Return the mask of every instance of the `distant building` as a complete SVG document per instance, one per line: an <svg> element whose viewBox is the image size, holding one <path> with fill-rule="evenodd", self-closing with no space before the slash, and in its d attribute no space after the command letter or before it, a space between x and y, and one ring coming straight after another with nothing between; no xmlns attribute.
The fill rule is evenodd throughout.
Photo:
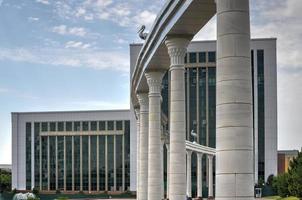
<svg viewBox="0 0 302 200"><path fill-rule="evenodd" d="M53 191L57 190L68 191L123 191L130 190L130 110L111 110L109 111L84 111L62 112L41 112L19 113L12 113L12 187L21 190L31 190L33 187L43 191Z"/></svg>
<svg viewBox="0 0 302 200"><path fill-rule="evenodd" d="M11 172L12 166L11 164L0 164L0 169L8 172Z"/></svg>
<svg viewBox="0 0 302 200"><path fill-rule="evenodd" d="M278 151L278 174L287 173L290 167L289 165L292 160L298 156L299 151L297 150L281 150L283 151Z"/></svg>

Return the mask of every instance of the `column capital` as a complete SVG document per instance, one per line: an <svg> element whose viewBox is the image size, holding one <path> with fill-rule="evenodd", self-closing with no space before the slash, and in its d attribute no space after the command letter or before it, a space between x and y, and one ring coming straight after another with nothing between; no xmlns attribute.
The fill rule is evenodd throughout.
<svg viewBox="0 0 302 200"><path fill-rule="evenodd" d="M209 161L212 161L214 156L215 155L212 155L208 154L207 157Z"/></svg>
<svg viewBox="0 0 302 200"><path fill-rule="evenodd" d="M151 72L146 72L145 74L149 88L149 96L152 95L159 95L161 94L162 84L162 79L164 75L165 72L163 71L149 71Z"/></svg>
<svg viewBox="0 0 302 200"><path fill-rule="evenodd" d="M197 153L197 157L200 158L202 158L204 154L202 153Z"/></svg>
<svg viewBox="0 0 302 200"><path fill-rule="evenodd" d="M168 53L170 57L172 67L176 65L184 65L184 61L185 55L187 51L187 46L189 45L190 39L189 39L186 37L168 37L165 42L166 45L168 49Z"/></svg>
<svg viewBox="0 0 302 200"><path fill-rule="evenodd" d="M148 94L146 93L138 93L137 96L140 106L140 112L148 112L149 108L149 101Z"/></svg>
<svg viewBox="0 0 302 200"><path fill-rule="evenodd" d="M186 152L187 156L191 156L193 152L194 151L189 150L186 150Z"/></svg>

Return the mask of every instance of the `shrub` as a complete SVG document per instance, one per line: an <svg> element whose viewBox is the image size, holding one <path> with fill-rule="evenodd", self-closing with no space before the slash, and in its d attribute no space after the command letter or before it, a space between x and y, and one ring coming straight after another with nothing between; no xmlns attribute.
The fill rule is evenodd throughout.
<svg viewBox="0 0 302 200"><path fill-rule="evenodd" d="M32 189L32 193L35 195L38 195L39 193L39 189L35 187Z"/></svg>

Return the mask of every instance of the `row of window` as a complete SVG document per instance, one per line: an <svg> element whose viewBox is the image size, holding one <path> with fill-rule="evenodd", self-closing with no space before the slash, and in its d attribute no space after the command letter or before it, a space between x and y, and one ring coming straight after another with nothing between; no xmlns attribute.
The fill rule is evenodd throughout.
<svg viewBox="0 0 302 200"><path fill-rule="evenodd" d="M26 122L26 189L30 190L32 187L32 167L34 168L34 183L35 187L44 190L64 189L68 190L72 190L72 177L74 177L74 190L88 190L89 185L88 182L89 178L88 163L90 163L91 183L91 190L95 191L97 182L96 176L97 164L97 148L99 151L99 162L100 184L99 190L110 190L114 186L118 189L122 186L124 176L124 185L126 190L130 185L130 120L122 121L123 135L94 136L96 135L88 136L39 136L42 129L42 123L34 122L34 151L31 151L32 147L32 123ZM107 157L108 184L108 188L105 188L105 161ZM54 123L58 129L60 122L43 122L50 128L50 124ZM119 127L119 121L114 121L114 126ZM32 166L32 156L34 152L34 165ZM68 122L63 122L64 128ZM116 177L116 185L114 183L114 177ZM88 127L92 127L90 121ZM112 122L107 120L105 127L107 126L107 122ZM89 159L89 150L90 152L90 162ZM107 150L107 156L104 154ZM56 186L56 178L58 182ZM115 174L112 172L116 170ZM98 147L97 140L99 141ZM100 121L97 124L98 127ZM124 167L124 173L122 165Z"/></svg>
<svg viewBox="0 0 302 200"><path fill-rule="evenodd" d="M52 132L59 131L57 132L70 131L106 131L123 130L124 125L124 121L118 120L120 121L77 121L71 122L73 121L63 122L42 122L41 125L41 131L44 132L48 132L48 131Z"/></svg>
<svg viewBox="0 0 302 200"><path fill-rule="evenodd" d="M186 53L185 59L185 63L204 63L208 62L211 63L215 63L216 61L216 52L214 51L210 51L212 52L191 52L187 54Z"/></svg>

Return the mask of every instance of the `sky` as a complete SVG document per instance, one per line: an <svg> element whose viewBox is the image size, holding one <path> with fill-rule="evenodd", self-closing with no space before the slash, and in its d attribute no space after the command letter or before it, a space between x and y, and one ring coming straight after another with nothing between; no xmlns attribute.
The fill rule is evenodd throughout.
<svg viewBox="0 0 302 200"><path fill-rule="evenodd" d="M143 23L149 29L166 0L69 0L0 0L0 163L11 163L11 112L69 110L129 109L129 44L135 42L142 42L138 36L137 31ZM251 0L251 32L253 38L262 37L277 37L278 87L278 149L300 149L302 145L302 132L300 126L302 122L302 55L302 0ZM216 39L216 18L214 17L194 38L194 40Z"/></svg>

